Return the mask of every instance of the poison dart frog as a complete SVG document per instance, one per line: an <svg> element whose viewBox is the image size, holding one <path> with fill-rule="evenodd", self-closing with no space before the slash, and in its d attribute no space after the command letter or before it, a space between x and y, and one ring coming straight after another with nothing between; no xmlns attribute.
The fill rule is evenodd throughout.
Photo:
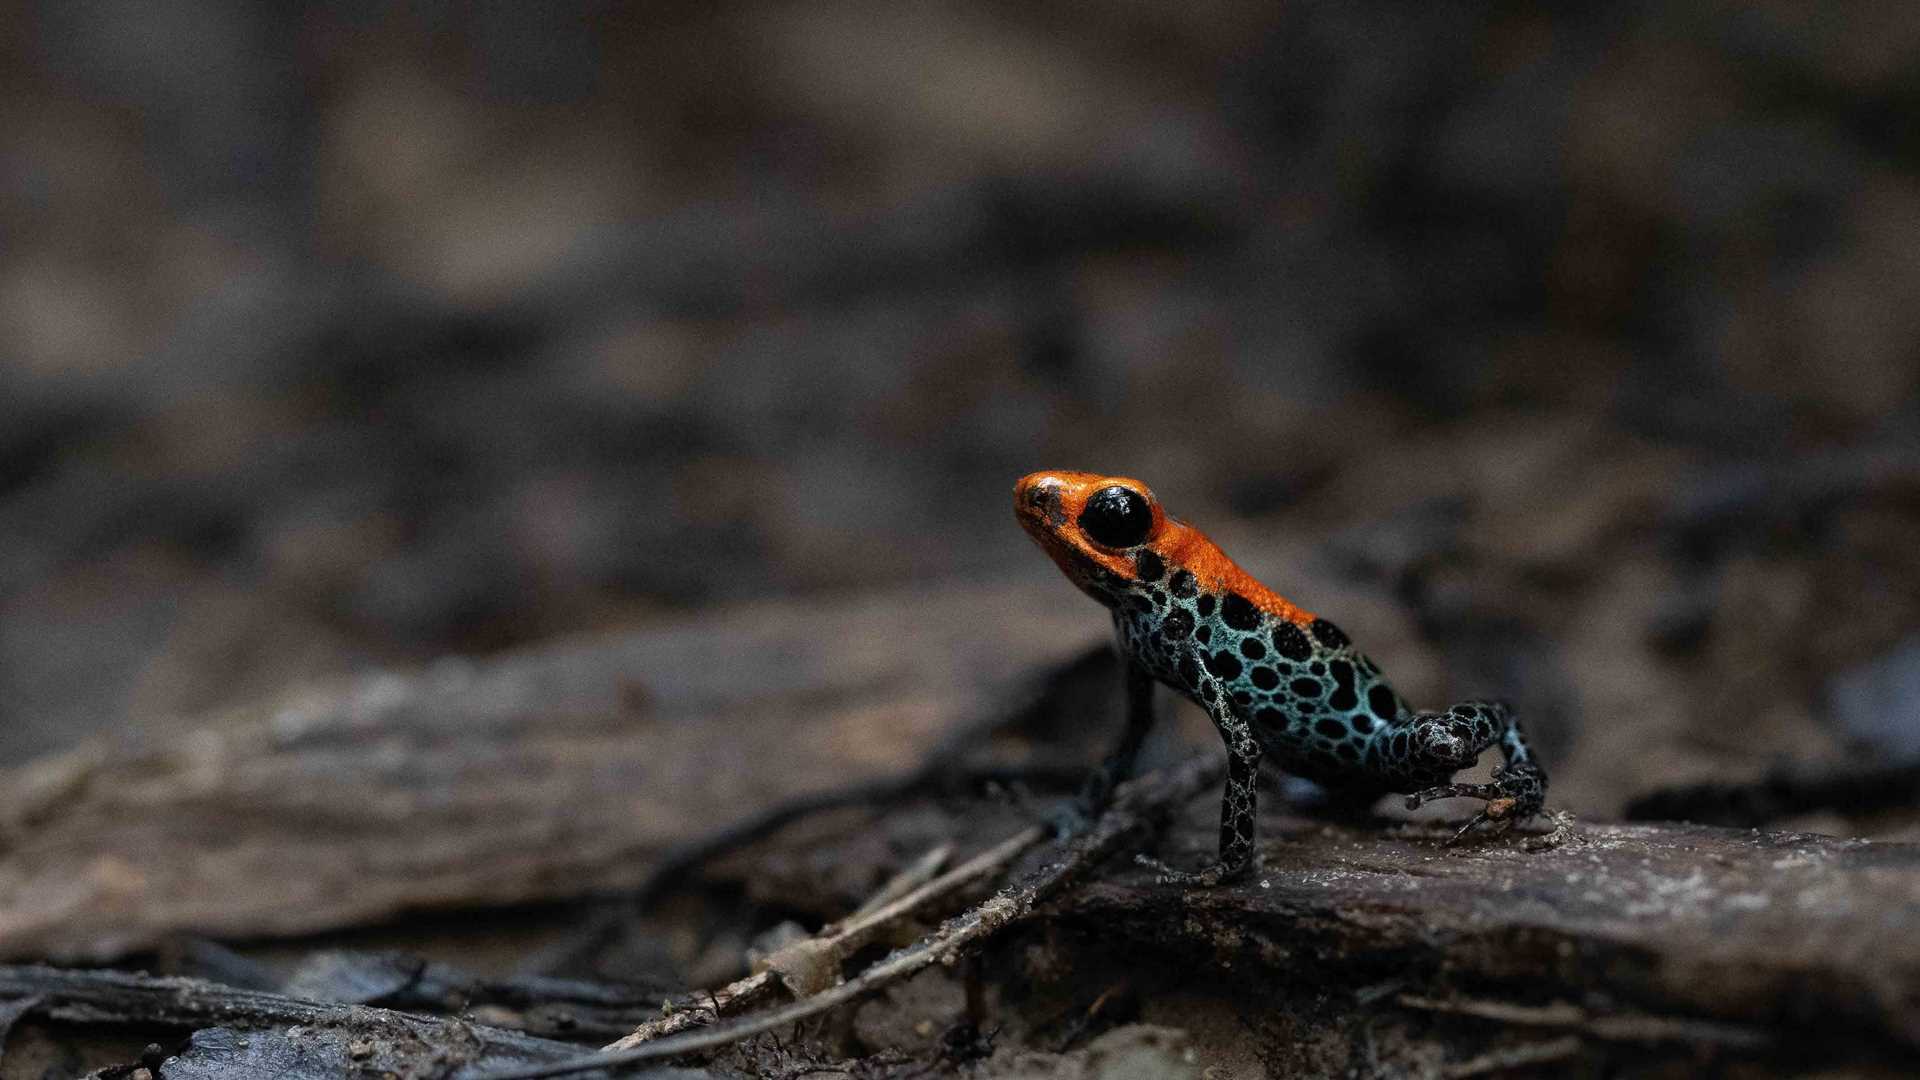
<svg viewBox="0 0 1920 1080"><path fill-rule="evenodd" d="M1484 822L1502 830L1541 811L1548 781L1514 715L1502 701L1467 701L1433 713L1413 711L1338 627L1274 592L1245 572L1199 530L1165 513L1151 491L1136 479L1047 470L1023 477L1014 489L1017 520L1076 586L1110 609L1124 668L1127 709L1124 735L1080 795L1082 812L1104 807L1115 785L1129 776L1153 718L1153 684L1162 683L1205 708L1225 744L1230 761L1222 804L1218 860L1199 872L1182 872L1140 855L1168 883L1212 886L1251 869L1255 844L1256 770L1263 757L1336 793L1371 800L1387 793L1405 793L1408 809L1439 798L1476 797L1486 805L1453 839ZM1488 784L1455 784L1452 777L1497 743L1505 759Z"/></svg>

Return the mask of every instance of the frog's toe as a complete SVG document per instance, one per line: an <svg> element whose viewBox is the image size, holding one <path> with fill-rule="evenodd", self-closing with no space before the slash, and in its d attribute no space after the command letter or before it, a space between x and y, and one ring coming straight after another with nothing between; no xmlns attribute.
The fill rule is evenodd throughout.
<svg viewBox="0 0 1920 1080"><path fill-rule="evenodd" d="M1487 807L1476 814L1458 829L1443 845L1449 847L1457 845L1480 825L1490 825L1489 834L1497 836L1508 832L1512 827L1516 818L1506 809L1499 805L1509 800L1496 799L1490 801Z"/></svg>
<svg viewBox="0 0 1920 1080"><path fill-rule="evenodd" d="M1468 797L1490 800L1501 794L1493 784L1446 784L1432 787L1406 795L1405 808L1412 811L1429 802L1447 798Z"/></svg>
<svg viewBox="0 0 1920 1080"><path fill-rule="evenodd" d="M1503 803L1504 807L1497 816L1515 820L1524 820L1541 813L1544 807L1545 786L1536 770L1503 768L1496 771L1491 788L1495 789L1496 796L1489 800L1490 810L1495 802Z"/></svg>

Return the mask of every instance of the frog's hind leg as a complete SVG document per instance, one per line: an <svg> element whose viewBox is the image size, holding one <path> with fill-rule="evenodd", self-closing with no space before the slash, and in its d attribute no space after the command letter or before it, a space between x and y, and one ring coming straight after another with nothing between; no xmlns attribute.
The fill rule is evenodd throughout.
<svg viewBox="0 0 1920 1080"><path fill-rule="evenodd" d="M1257 819L1256 777L1263 752L1247 721L1236 711L1227 692L1213 675L1190 664L1193 682L1228 751L1228 770L1221 803L1218 860L1197 872L1180 871L1144 854L1134 856L1136 862L1158 872L1159 883L1208 887L1246 875L1254 866Z"/></svg>
<svg viewBox="0 0 1920 1080"><path fill-rule="evenodd" d="M1457 704L1442 712L1419 713L1379 734L1373 742L1382 771L1395 776L1403 785L1420 789L1407 796L1408 810L1438 799L1458 797L1479 798L1487 805L1454 836L1456 841L1482 822L1493 822L1502 830L1541 811L1548 780L1509 705L1498 701L1473 701ZM1505 761L1486 784L1451 783L1453 774L1472 765L1483 751L1498 743Z"/></svg>

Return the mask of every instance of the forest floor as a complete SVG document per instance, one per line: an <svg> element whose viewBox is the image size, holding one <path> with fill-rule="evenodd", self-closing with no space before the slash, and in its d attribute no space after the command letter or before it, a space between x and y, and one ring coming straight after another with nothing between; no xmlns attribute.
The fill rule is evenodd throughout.
<svg viewBox="0 0 1920 1080"><path fill-rule="evenodd" d="M1036 824L1038 807L1067 793L1109 726L1114 662L1076 610L1030 621L1015 635L980 631L1024 586L878 595L798 614L774 604L339 685L195 725L90 742L0 775L0 958L0 1077L491 1076L558 1067L603 1044L624 1048L637 1075L737 1077L1475 1075L1554 1074L1901 1075L1920 1051L1920 847L1905 843L1680 824L1613 824L1561 812L1519 830L1451 845L1433 813L1335 825L1300 815L1277 790L1266 794L1259 873L1213 891L1163 887L1128 857L1141 850L1196 864L1211 853L1220 754L1175 723L1150 749L1155 765L1088 834L1061 842Z"/></svg>

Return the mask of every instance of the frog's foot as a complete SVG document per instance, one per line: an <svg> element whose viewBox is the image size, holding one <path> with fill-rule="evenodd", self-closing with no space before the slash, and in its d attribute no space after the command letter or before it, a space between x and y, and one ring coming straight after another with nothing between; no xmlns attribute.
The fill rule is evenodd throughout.
<svg viewBox="0 0 1920 1080"><path fill-rule="evenodd" d="M1495 771L1492 782L1484 784L1450 784L1433 787L1407 796L1405 804L1409 811L1436 799L1463 797L1483 799L1487 805L1445 842L1449 846L1457 843L1478 826L1490 823L1495 834L1505 833L1517 822L1538 814L1543 807L1544 785L1534 770L1503 767Z"/></svg>
<svg viewBox="0 0 1920 1080"><path fill-rule="evenodd" d="M1143 854L1136 854L1135 863L1158 872L1155 880L1158 884L1197 888L1211 888L1245 875L1253 868L1251 860L1235 867L1225 862L1215 862L1198 871L1182 871L1159 860Z"/></svg>

